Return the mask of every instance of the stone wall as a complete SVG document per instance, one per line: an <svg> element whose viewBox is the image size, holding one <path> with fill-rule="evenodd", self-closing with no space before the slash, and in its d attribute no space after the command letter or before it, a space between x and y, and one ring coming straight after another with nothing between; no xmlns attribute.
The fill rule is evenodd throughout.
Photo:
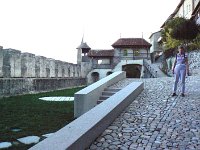
<svg viewBox="0 0 200 150"><path fill-rule="evenodd" d="M0 78L24 78L22 77L31 78L46 78L50 77L51 78L57 77L61 78L66 77L80 77L81 73L80 65L65 62L48 58L41 56L35 56L34 54L26 53L20 53L22 52L14 49L4 49L0 46Z"/></svg>
<svg viewBox="0 0 200 150"><path fill-rule="evenodd" d="M200 50L195 50L193 51L188 53L188 58L189 66L190 74L193 75L200 75ZM166 60L167 64L168 73L171 77L172 76L172 72L171 69L173 64L175 60L175 57L170 57L172 58L169 58Z"/></svg>
<svg viewBox="0 0 200 150"><path fill-rule="evenodd" d="M61 89L74 87L79 86L86 85L86 79L81 77L81 66L79 65L61 61L48 58L41 56L37 56L33 54L29 53L22 53L21 51L13 49L4 49L0 45L0 97L8 96L12 96L30 93L35 93L47 91L51 91Z"/></svg>
<svg viewBox="0 0 200 150"><path fill-rule="evenodd" d="M191 52L188 54L189 65L190 71L192 75L200 75L200 50L196 50Z"/></svg>
<svg viewBox="0 0 200 150"><path fill-rule="evenodd" d="M51 91L69 88L86 85L86 79L84 78L0 78L0 98L2 97L9 96L13 96L25 94L35 93Z"/></svg>

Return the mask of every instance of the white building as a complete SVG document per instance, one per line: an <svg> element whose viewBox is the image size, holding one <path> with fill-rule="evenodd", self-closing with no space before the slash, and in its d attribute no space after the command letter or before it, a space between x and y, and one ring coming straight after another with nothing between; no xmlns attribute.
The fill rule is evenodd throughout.
<svg viewBox="0 0 200 150"><path fill-rule="evenodd" d="M196 8L199 8L199 5L198 5L200 1L200 0L181 0L180 2L174 11L167 19L161 27L162 29L167 21L177 17L182 17L188 19L189 19L193 18L194 14L194 11L198 9Z"/></svg>
<svg viewBox="0 0 200 150"><path fill-rule="evenodd" d="M200 25L200 0L195 0L199 2L198 3L196 2L195 4L195 8L192 14L192 17L191 18L196 21L197 24Z"/></svg>
<svg viewBox="0 0 200 150"><path fill-rule="evenodd" d="M150 40L150 44L152 45L150 49L151 58L151 62L154 62L162 55L163 51L161 44L162 40L161 35L161 31L157 31L157 32L152 33L149 38Z"/></svg>
<svg viewBox="0 0 200 150"><path fill-rule="evenodd" d="M81 41L81 45L76 49L78 49L77 58L77 63L81 65L81 76L83 77L87 77L88 81L88 83L92 83L116 71L126 71L127 77L134 78L138 78L143 77L143 73L144 69L143 64L143 59L150 59L150 50L151 44L146 41L145 39L141 38L121 38L111 45L115 49L103 50L95 50L90 48L86 43L82 42Z"/></svg>

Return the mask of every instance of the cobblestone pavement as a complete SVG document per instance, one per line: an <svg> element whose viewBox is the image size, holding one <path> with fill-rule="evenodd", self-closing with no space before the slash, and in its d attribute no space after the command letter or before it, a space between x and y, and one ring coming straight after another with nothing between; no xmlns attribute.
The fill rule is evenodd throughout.
<svg viewBox="0 0 200 150"><path fill-rule="evenodd" d="M186 87L187 89L185 97L181 97L180 94L176 97L171 97L171 94L173 82L173 78L144 79L139 80L143 80L145 84L145 89L121 114L96 140L90 147L89 149L112 149L116 149L125 150L129 149L146 150L154 150L169 149L175 150L179 149L182 150L189 149L191 150L196 149L200 149L200 76L187 78ZM115 87L122 87L130 83L136 79L126 79L112 86Z"/></svg>

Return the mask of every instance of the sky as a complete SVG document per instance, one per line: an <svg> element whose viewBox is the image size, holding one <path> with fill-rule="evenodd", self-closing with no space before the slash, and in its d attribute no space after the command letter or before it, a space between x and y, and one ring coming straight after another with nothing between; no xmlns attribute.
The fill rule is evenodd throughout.
<svg viewBox="0 0 200 150"><path fill-rule="evenodd" d="M10 48L46 57L73 63L76 63L77 53L77 48L80 44L84 34L84 41L93 49L112 49L111 45L120 38L138 38L143 36L149 42L149 37L152 33L160 30L160 27L172 12L174 11L180 0L0 0L0 45L5 49Z"/></svg>

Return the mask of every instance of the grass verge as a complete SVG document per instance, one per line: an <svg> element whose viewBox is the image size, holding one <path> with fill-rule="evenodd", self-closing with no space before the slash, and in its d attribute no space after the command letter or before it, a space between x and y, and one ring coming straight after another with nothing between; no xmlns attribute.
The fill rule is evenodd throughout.
<svg viewBox="0 0 200 150"><path fill-rule="evenodd" d="M82 89L83 87L75 88L69 89L50 92L35 94L30 94L0 99L0 117L0 142L9 141L7 142L15 141L19 138L32 135L41 136L41 135L54 132L61 128L73 120L73 102L68 102L64 101L60 102L52 102L39 100L40 97L53 96L74 96L74 93ZM21 129L21 131L15 132L11 130L17 128Z"/></svg>

